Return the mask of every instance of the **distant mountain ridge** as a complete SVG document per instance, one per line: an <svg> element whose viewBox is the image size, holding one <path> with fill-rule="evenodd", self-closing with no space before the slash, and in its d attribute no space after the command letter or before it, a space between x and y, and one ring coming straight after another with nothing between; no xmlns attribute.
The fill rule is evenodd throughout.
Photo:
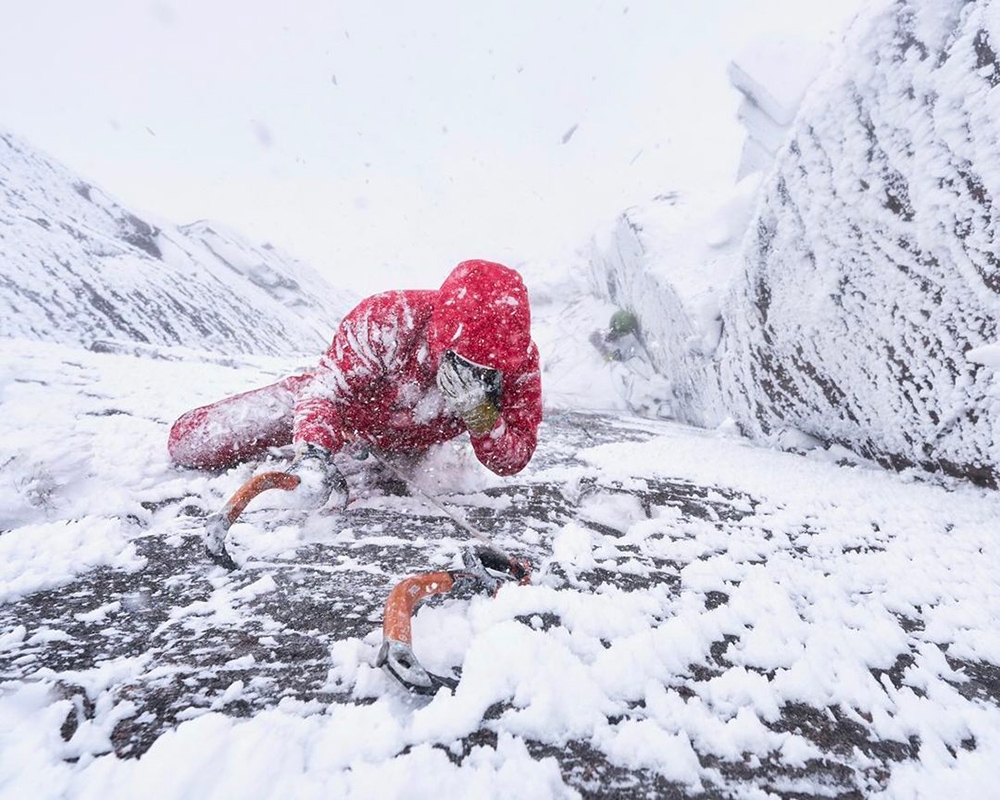
<svg viewBox="0 0 1000 800"><path fill-rule="evenodd" d="M181 226L144 219L120 205L112 197L8 133L0 135L0 336L89 345L97 341L136 342L153 345L182 346L226 354L282 355L317 354L327 345L335 325L356 299L351 293L336 289L306 265L268 244L257 244L215 222L201 221Z"/></svg>

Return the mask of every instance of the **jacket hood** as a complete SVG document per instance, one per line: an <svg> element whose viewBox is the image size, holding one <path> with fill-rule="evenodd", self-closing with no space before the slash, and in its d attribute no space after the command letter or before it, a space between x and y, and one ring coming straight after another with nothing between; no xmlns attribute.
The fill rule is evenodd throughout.
<svg viewBox="0 0 1000 800"><path fill-rule="evenodd" d="M518 273L500 264L481 260L471 260L460 263L445 280L440 289L428 330L429 347L437 360L445 350L452 350L461 356L480 365L507 371L516 369L526 358L531 347L529 302L526 288Z"/></svg>

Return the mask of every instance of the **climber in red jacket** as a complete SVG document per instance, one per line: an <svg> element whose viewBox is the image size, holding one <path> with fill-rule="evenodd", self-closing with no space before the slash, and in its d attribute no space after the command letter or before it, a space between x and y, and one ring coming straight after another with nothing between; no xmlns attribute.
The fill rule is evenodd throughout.
<svg viewBox="0 0 1000 800"><path fill-rule="evenodd" d="M495 263L473 259L457 265L438 290L389 291L367 298L345 316L318 367L304 374L288 377L278 383L187 412L172 427L167 445L172 459L179 466L218 469L258 456L269 448L294 443L296 455L289 470L302 479L296 491L304 505L322 506L334 495L338 503L346 503L346 483L330 457L345 447L373 449L384 454L418 453L468 431L475 456L496 474L509 475L524 469L535 451L537 430L542 414L538 351L530 335L530 312L526 288L517 272Z"/></svg>

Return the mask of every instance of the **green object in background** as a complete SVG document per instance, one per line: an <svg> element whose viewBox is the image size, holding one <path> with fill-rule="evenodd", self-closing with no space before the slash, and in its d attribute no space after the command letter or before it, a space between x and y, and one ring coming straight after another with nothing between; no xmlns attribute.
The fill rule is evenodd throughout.
<svg viewBox="0 0 1000 800"><path fill-rule="evenodd" d="M609 323L609 330L608 339L613 340L629 334L637 334L639 329L639 322L637 316L631 311L620 309L613 314Z"/></svg>

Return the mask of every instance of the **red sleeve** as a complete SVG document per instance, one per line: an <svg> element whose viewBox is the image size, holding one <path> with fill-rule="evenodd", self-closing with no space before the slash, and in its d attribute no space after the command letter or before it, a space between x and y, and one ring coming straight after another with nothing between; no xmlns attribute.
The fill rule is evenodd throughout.
<svg viewBox="0 0 1000 800"><path fill-rule="evenodd" d="M293 441L314 443L336 453L351 433L343 431L338 406L348 403L363 406L373 418L385 414L389 394L383 390L390 366L412 332L411 311L403 292L388 292L365 299L344 318L338 327L330 347L306 385L300 390L295 410Z"/></svg>
<svg viewBox="0 0 1000 800"><path fill-rule="evenodd" d="M534 453L537 442L537 430L542 418L542 400L538 350L533 342L522 369L511 375L505 373L501 403L501 416L491 432L481 435L469 434L477 458L490 470L500 475L511 475L520 471L527 465Z"/></svg>

